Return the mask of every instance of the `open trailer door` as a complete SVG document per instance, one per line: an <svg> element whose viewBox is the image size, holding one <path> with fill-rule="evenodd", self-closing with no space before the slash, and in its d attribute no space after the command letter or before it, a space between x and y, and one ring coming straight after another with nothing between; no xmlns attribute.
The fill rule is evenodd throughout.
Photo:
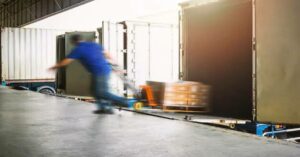
<svg viewBox="0 0 300 157"><path fill-rule="evenodd" d="M211 86L212 90L210 101L211 113L218 116L222 116L247 119L251 119L252 115L252 27L252 0L224 0L216 1L212 0L205 3L203 1L193 0L182 4L181 33L181 48L183 80L202 82Z"/></svg>
<svg viewBox="0 0 300 157"><path fill-rule="evenodd" d="M300 43L299 45L300 37L300 20L299 16L300 0L256 0L256 29L256 52L257 92L257 120L261 122L266 122L290 124L300 124L300 99L299 95L300 91Z"/></svg>
<svg viewBox="0 0 300 157"><path fill-rule="evenodd" d="M124 46L124 32L125 32L123 24L111 22L109 21L103 21L102 23L102 27L98 29L99 37L99 42L104 48L112 57L117 64L123 69L126 69L125 64L126 49ZM112 90L116 93L122 95L123 95L127 92L124 89L123 81L118 77L116 73L113 73L111 77L110 85Z"/></svg>
<svg viewBox="0 0 300 157"><path fill-rule="evenodd" d="M91 96L92 94L90 88L91 90L91 74L87 71L83 67L80 62L75 62L73 63L67 67L59 70L56 77L57 85L57 89L59 93L61 93L65 95L74 96ZM62 60L63 59L71 52L74 47L73 43L72 45L70 39L72 35L77 34L78 34L82 35L83 39L87 41L95 41L96 37L96 36L95 32L68 32L64 34L57 37L57 62Z"/></svg>
<svg viewBox="0 0 300 157"><path fill-rule="evenodd" d="M178 26L173 24L153 23L149 22L127 21L125 22L127 29L127 67L129 72L128 77L133 81L136 86L143 85L149 80L152 81L160 81L164 82L178 80L178 67L179 69L178 60Z"/></svg>

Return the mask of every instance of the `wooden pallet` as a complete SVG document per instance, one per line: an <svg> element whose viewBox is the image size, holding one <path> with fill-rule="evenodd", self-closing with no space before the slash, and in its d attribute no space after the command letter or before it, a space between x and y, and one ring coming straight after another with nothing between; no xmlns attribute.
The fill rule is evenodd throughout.
<svg viewBox="0 0 300 157"><path fill-rule="evenodd" d="M193 106L177 105L167 105L169 106L164 105L163 107L163 111L166 112L181 112L196 113L204 113L209 111L207 106Z"/></svg>
<svg viewBox="0 0 300 157"><path fill-rule="evenodd" d="M65 95L64 97L77 100L82 101L91 102L95 102L95 99L93 97L83 96L77 96L69 95Z"/></svg>
<svg viewBox="0 0 300 157"><path fill-rule="evenodd" d="M97 101L95 99L91 98L78 98L75 100L79 100L82 101L95 103Z"/></svg>

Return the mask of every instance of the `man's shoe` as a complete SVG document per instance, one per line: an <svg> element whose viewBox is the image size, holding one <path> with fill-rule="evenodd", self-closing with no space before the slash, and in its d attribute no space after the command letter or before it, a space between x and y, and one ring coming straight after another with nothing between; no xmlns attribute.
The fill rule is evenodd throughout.
<svg viewBox="0 0 300 157"><path fill-rule="evenodd" d="M99 109L92 112L95 114L102 114L106 113L106 111L101 109Z"/></svg>
<svg viewBox="0 0 300 157"><path fill-rule="evenodd" d="M105 108L103 108L106 114L114 114L114 111L112 106L110 105L106 106L103 107Z"/></svg>
<svg viewBox="0 0 300 157"><path fill-rule="evenodd" d="M109 114L114 114L114 110L111 108L104 111L106 112L104 113Z"/></svg>
<svg viewBox="0 0 300 157"><path fill-rule="evenodd" d="M133 108L135 103L138 101L134 99L130 99L128 100L127 101L127 107L129 108Z"/></svg>

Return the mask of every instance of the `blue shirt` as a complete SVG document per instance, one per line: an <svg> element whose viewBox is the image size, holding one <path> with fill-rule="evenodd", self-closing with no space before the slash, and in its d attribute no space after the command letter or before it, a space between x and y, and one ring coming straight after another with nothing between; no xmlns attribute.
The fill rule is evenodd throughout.
<svg viewBox="0 0 300 157"><path fill-rule="evenodd" d="M67 57L67 58L79 60L82 64L88 71L94 75L106 75L110 73L111 72L111 68L106 59L103 53L103 49L102 46L93 42L81 42L75 47Z"/></svg>

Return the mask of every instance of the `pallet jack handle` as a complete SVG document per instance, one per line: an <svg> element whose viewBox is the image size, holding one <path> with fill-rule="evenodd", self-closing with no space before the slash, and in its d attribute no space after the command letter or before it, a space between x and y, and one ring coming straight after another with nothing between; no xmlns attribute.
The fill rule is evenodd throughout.
<svg viewBox="0 0 300 157"><path fill-rule="evenodd" d="M153 94L152 89L149 85L141 85L140 88L145 91L148 103L149 106L154 107L158 106L159 105L155 102Z"/></svg>

